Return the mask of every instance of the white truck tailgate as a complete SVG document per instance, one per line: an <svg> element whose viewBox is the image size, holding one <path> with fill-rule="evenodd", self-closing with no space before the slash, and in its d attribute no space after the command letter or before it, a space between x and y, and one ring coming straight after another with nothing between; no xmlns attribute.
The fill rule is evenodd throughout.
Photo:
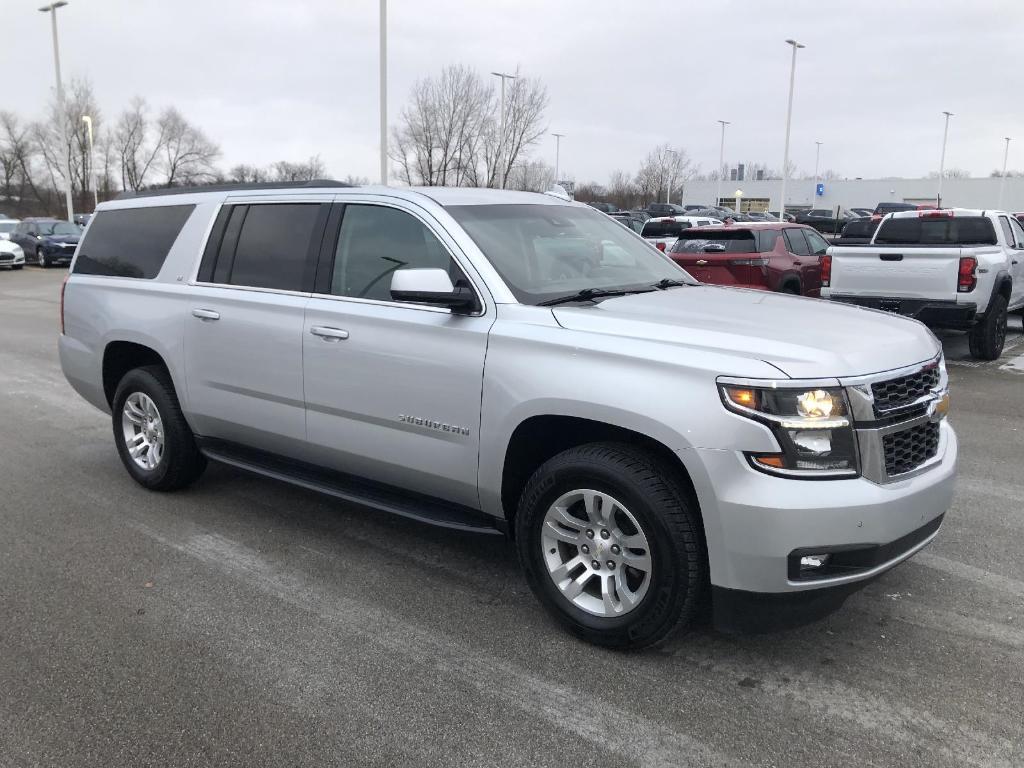
<svg viewBox="0 0 1024 768"><path fill-rule="evenodd" d="M894 296L908 298L947 300L956 298L960 254L962 249L955 247L930 248L891 246L838 246L828 250L832 256L831 277L831 294L836 295L851 295L881 297Z"/></svg>

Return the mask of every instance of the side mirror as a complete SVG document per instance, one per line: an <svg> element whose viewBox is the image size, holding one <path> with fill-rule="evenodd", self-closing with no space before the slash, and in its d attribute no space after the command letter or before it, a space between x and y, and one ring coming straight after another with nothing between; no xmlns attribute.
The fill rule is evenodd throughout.
<svg viewBox="0 0 1024 768"><path fill-rule="evenodd" d="M455 287L446 271L440 268L398 269L392 276L390 291L392 298L397 301L427 304L449 308L454 312L469 312L477 307L477 300L471 289L463 286Z"/></svg>

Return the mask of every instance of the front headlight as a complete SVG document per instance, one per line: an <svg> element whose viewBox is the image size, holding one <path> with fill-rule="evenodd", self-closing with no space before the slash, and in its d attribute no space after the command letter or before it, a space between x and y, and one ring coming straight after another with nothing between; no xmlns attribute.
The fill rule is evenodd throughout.
<svg viewBox="0 0 1024 768"><path fill-rule="evenodd" d="M764 424L770 428L780 447L780 453L746 453L751 465L759 470L770 474L811 479L833 479L854 477L860 474L855 434L850 419L850 410L844 389L837 387L800 387L798 383L793 386L755 386L724 383L719 386L723 403L731 411Z"/></svg>

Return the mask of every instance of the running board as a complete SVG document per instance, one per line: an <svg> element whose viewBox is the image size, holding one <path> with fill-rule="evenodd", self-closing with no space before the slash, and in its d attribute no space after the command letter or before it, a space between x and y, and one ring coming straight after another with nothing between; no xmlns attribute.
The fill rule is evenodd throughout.
<svg viewBox="0 0 1024 768"><path fill-rule="evenodd" d="M428 524L460 531L496 535L505 534L505 522L477 510L424 495L415 494L325 468L219 440L196 438L200 450L208 459L269 478L385 512Z"/></svg>

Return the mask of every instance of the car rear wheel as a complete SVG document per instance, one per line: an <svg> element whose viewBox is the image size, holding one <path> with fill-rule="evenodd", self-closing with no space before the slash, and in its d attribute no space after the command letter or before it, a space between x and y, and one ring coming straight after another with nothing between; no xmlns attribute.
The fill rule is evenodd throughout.
<svg viewBox="0 0 1024 768"><path fill-rule="evenodd" d="M48 259L40 247L37 251L37 258L38 266L45 269L49 266Z"/></svg>
<svg viewBox="0 0 1024 768"><path fill-rule="evenodd" d="M130 370L119 383L112 402L112 426L118 453L127 471L138 483L151 490L168 491L185 487L198 478L205 468L206 462L182 413L169 374L162 366L148 366Z"/></svg>
<svg viewBox="0 0 1024 768"><path fill-rule="evenodd" d="M516 518L517 548L529 585L548 611L571 632L590 642L610 647L636 649L656 644L692 621L704 594L706 570L700 518L695 499L668 468L651 455L626 444L594 443L569 449L546 462L533 474L521 497Z"/></svg>
<svg viewBox="0 0 1024 768"><path fill-rule="evenodd" d="M994 295L984 316L971 330L969 334L969 348L973 358L985 360L997 360L1001 355L1005 342L1007 323L1007 299L1000 294Z"/></svg>

